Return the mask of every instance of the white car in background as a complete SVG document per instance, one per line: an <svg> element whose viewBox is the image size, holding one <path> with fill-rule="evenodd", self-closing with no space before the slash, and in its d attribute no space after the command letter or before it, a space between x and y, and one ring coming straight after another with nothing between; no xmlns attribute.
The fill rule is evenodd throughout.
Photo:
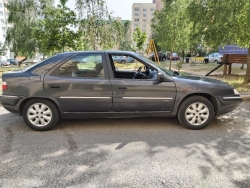
<svg viewBox="0 0 250 188"><path fill-rule="evenodd" d="M1 66L9 66L10 64L10 62L6 60L1 60L0 63Z"/></svg>
<svg viewBox="0 0 250 188"><path fill-rule="evenodd" d="M203 63L217 63L221 62L221 58L224 56L218 53L213 53L205 57Z"/></svg>

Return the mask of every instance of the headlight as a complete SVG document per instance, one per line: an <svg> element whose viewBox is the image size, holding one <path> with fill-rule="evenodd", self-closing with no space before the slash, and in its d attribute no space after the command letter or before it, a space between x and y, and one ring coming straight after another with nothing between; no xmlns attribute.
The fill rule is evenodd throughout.
<svg viewBox="0 0 250 188"><path fill-rule="evenodd" d="M234 94L236 95L240 95L238 91L235 89L234 90Z"/></svg>

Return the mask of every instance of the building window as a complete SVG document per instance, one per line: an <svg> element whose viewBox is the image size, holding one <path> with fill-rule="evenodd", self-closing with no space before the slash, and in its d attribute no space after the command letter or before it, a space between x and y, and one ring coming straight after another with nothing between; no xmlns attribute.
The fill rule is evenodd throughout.
<svg viewBox="0 0 250 188"><path fill-rule="evenodd" d="M147 12L147 9L143 9L143 12Z"/></svg>
<svg viewBox="0 0 250 188"><path fill-rule="evenodd" d="M2 31L5 32L6 30L6 28L4 27L2 27Z"/></svg>
<svg viewBox="0 0 250 188"><path fill-rule="evenodd" d="M134 19L135 22L139 22L139 19L137 18Z"/></svg>
<svg viewBox="0 0 250 188"><path fill-rule="evenodd" d="M2 3L0 3L0 8L2 8Z"/></svg>
<svg viewBox="0 0 250 188"><path fill-rule="evenodd" d="M143 17L147 17L147 14L143 14Z"/></svg>
<svg viewBox="0 0 250 188"><path fill-rule="evenodd" d="M143 19L143 22L147 22L147 19Z"/></svg>
<svg viewBox="0 0 250 188"><path fill-rule="evenodd" d="M139 14L137 13L133 14L136 16L139 16Z"/></svg>
<svg viewBox="0 0 250 188"><path fill-rule="evenodd" d="M155 11L155 8L150 8L150 11Z"/></svg>
<svg viewBox="0 0 250 188"><path fill-rule="evenodd" d="M137 25L139 24L134 24L135 27L139 26Z"/></svg>
<svg viewBox="0 0 250 188"><path fill-rule="evenodd" d="M142 27L146 27L146 24L142 24Z"/></svg>
<svg viewBox="0 0 250 188"><path fill-rule="evenodd" d="M134 10L135 11L139 11L139 7L135 7Z"/></svg>
<svg viewBox="0 0 250 188"><path fill-rule="evenodd" d="M1 19L1 23L4 23L4 19Z"/></svg>
<svg viewBox="0 0 250 188"><path fill-rule="evenodd" d="M3 36L4 40L6 37L6 35L4 33Z"/></svg>
<svg viewBox="0 0 250 188"><path fill-rule="evenodd" d="M3 11L0 11L0 15L3 15Z"/></svg>

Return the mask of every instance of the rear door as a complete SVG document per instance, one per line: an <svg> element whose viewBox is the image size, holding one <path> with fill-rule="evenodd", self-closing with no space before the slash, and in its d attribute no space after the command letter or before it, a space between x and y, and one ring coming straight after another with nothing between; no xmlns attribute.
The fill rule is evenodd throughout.
<svg viewBox="0 0 250 188"><path fill-rule="evenodd" d="M55 69L51 71L45 76L44 81L44 85L46 93L47 93L55 99L57 100L61 107L64 112L107 112L111 110L112 104L112 93L111 84L108 75L106 64L104 61L103 53L83 53L75 56L71 59L63 63L60 63Z"/></svg>

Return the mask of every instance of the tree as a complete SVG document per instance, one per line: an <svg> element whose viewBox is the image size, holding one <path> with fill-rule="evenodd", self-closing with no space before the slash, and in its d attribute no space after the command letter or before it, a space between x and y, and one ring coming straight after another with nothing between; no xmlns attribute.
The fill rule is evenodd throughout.
<svg viewBox="0 0 250 188"><path fill-rule="evenodd" d="M128 50L136 51L131 47L132 45L132 40L130 39L131 37L131 21L127 20L123 21L125 22L120 22L116 21L116 27L115 27L117 31L118 37L118 48L121 50L127 50L130 51Z"/></svg>
<svg viewBox="0 0 250 188"><path fill-rule="evenodd" d="M112 25L113 21L109 12L106 5L104 0L76 0L76 9L77 9L79 13L79 17L81 21L80 24L80 30L84 30L85 40L91 49L95 50L99 47L108 48L110 48L114 46L116 42L116 35L113 34L115 29L109 26Z"/></svg>
<svg viewBox="0 0 250 188"><path fill-rule="evenodd" d="M0 41L0 55L2 56L6 55L7 48L6 43L1 43Z"/></svg>
<svg viewBox="0 0 250 188"><path fill-rule="evenodd" d="M160 11L156 11L152 22L153 34L152 36L161 48L166 49L172 53L175 51L180 51L180 50L184 51L186 49L190 48L190 39L191 29L193 24L188 19L186 16L186 9L188 5L188 1L182 0L165 0L164 3L164 8ZM171 60L169 69L171 69Z"/></svg>
<svg viewBox="0 0 250 188"><path fill-rule="evenodd" d="M231 44L235 44L241 47L248 47L249 51L248 50L247 65L247 69L245 77L245 82L248 83L250 82L250 34L249 30L250 22L250 13L249 9L250 5L250 0L233 1L235 0L190 0L188 8L188 15L190 19L196 23L195 27L204 38L205 42L213 47L217 47L223 45Z"/></svg>
<svg viewBox="0 0 250 188"><path fill-rule="evenodd" d="M60 0L60 4L56 6L58 7L51 6L44 8L43 12L43 16L37 23L35 27L33 27L33 36L36 40L39 48L39 51L45 54L52 52L52 53L57 52L63 51L64 52L66 48L69 50L75 50L78 43L79 43L80 33L75 32L72 28L76 26L77 22L76 13L67 7L65 5L68 0Z"/></svg>
<svg viewBox="0 0 250 188"><path fill-rule="evenodd" d="M145 31L142 32L139 27L137 27L135 32L133 34L133 39L136 43L136 47L138 48L140 52L143 50L143 45L145 42L147 38L147 35Z"/></svg>
<svg viewBox="0 0 250 188"><path fill-rule="evenodd" d="M21 63L37 50L36 41L32 36L32 28L35 24L39 15L41 14L41 10L46 6L52 5L50 4L53 3L49 0L27 0L23 1L15 0L9 0L7 6L9 13L8 23L11 24L11 27L8 27L6 40L10 49L11 52L14 52L14 57L18 56L18 55L26 57L20 62L19 67Z"/></svg>

